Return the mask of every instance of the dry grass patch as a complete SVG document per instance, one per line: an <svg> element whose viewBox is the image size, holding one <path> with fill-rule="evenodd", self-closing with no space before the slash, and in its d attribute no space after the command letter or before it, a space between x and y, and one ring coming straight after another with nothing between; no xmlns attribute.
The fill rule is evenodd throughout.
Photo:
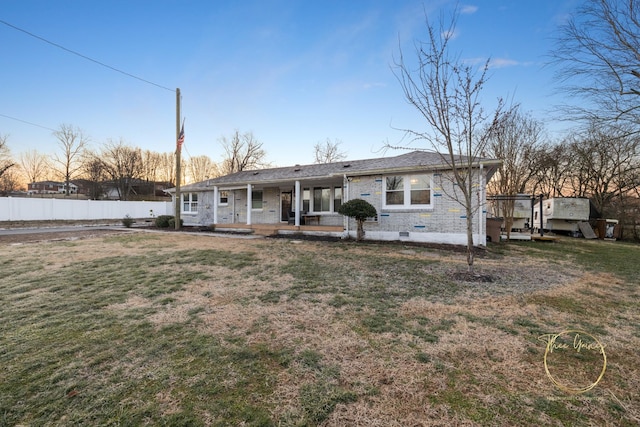
<svg viewBox="0 0 640 427"><path fill-rule="evenodd" d="M492 276L492 283L453 281L452 273L466 268L461 254L415 246L314 242L293 243L284 239L247 240L165 233L130 233L99 238L8 247L0 257L3 284L0 295L6 309L0 313L2 345L0 383L0 424L247 425L322 426L467 425L637 425L638 419L640 321L636 272L605 261L599 251L611 251L611 247L571 241L550 245L501 245L478 260L480 273ZM585 329L605 341L609 363L605 377L595 389L578 396L567 395L546 377L543 361L546 345L539 336L572 328ZM616 258L637 259L638 247L622 247Z"/></svg>

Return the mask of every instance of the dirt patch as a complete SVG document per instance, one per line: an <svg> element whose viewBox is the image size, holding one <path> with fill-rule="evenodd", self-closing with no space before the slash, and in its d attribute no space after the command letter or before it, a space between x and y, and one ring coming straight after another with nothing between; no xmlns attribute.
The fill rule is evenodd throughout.
<svg viewBox="0 0 640 427"><path fill-rule="evenodd" d="M121 229L115 229L111 230L105 229L81 229L83 230L58 232L50 232L34 230L33 232L17 234L0 234L0 245L5 245L22 244L49 241L71 240L84 239L119 234L129 232Z"/></svg>

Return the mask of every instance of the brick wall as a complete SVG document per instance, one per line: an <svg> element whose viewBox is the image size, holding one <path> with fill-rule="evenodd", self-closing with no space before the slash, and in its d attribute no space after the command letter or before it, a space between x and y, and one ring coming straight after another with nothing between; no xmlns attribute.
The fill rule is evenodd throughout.
<svg viewBox="0 0 640 427"><path fill-rule="evenodd" d="M349 182L348 195L349 199L358 198L364 199L373 205L378 213L377 222L369 221L365 223L365 230L368 238L384 240L400 240L431 241L445 243L455 243L462 244L466 243L466 215L464 207L452 197L455 193L450 174L434 174L432 178L431 193L431 208L424 209L402 208L383 208L383 196L385 182L383 175L357 177L351 178ZM474 234L482 245L481 236L486 233L484 223L484 209L475 211L473 226ZM356 228L356 221L349 219L349 231L353 232ZM482 215L483 221L479 225L478 215ZM463 196L459 193L461 201Z"/></svg>

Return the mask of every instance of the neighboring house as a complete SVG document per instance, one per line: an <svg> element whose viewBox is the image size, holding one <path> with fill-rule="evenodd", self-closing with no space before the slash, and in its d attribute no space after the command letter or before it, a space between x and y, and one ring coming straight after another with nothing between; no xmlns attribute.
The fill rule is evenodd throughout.
<svg viewBox="0 0 640 427"><path fill-rule="evenodd" d="M338 206L351 199L358 198L366 200L376 208L378 215L365 223L365 239L378 240L397 240L466 245L466 219L464 207L449 196L455 192L455 187L449 178L451 173L439 153L416 151L392 157L244 171L188 185L181 187L181 218L186 226L244 227L251 228L266 224L274 225L276 232L284 233L313 231L314 234L323 233L323 226L327 233L355 237L356 222L337 213ZM473 231L475 245L484 245L486 241L486 183L501 162L490 159L479 159L475 168L477 194L474 199L480 204ZM175 198L175 188L168 190Z"/></svg>
<svg viewBox="0 0 640 427"><path fill-rule="evenodd" d="M122 178L124 179L106 181L101 183L104 198L112 200L134 199L165 198L166 194L165 190L171 187L171 183L165 182L156 182L134 178Z"/></svg>
<svg viewBox="0 0 640 427"><path fill-rule="evenodd" d="M28 184L28 194L64 194L66 186L64 182L50 181L42 181L38 182L33 182ZM70 181L69 187L70 191L68 192L71 194L78 194L78 186L71 182Z"/></svg>

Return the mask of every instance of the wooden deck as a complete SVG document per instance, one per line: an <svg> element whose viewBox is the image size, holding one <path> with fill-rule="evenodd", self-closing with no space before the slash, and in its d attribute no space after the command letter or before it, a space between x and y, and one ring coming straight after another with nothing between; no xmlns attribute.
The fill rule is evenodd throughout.
<svg viewBox="0 0 640 427"><path fill-rule="evenodd" d="M325 233L333 235L339 234L343 232L343 226L305 225L298 226L285 224L250 224L252 225L234 223L236 224L216 224L216 230L221 231L229 231L250 233L267 236L287 233L318 234Z"/></svg>

